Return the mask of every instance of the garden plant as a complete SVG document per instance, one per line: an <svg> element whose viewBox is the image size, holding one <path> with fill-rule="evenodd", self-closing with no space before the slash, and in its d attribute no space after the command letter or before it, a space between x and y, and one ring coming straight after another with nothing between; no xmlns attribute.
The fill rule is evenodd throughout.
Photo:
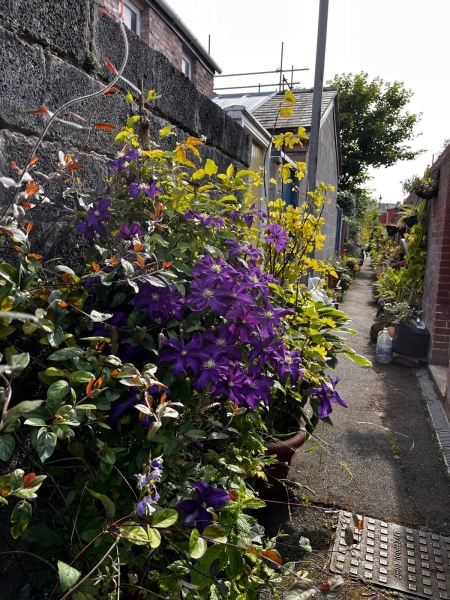
<svg viewBox="0 0 450 600"><path fill-rule="evenodd" d="M321 211L328 191L324 183L310 195L310 203L297 208L285 207L280 199L269 205L268 215L257 210L246 178L260 175L247 170L236 171L231 164L223 174L212 160L202 160L203 141L192 136L173 142L171 150L163 149L161 143L175 136L168 126L143 149L136 128L141 118L137 115L115 136L120 149L115 159L107 161L108 175L103 195L88 198L83 187L72 187L72 223L84 255L83 266L73 268L34 253L30 239L33 228L31 201L44 190L35 173L39 143L15 180L0 178L12 191L12 201L0 224L0 244L16 254L10 263L0 264L0 342L1 346L0 495L1 511L9 515L15 550L29 559L28 581L34 597L86 600L113 598L253 599L262 584L274 590L286 573L297 580L284 596L289 600L307 598L317 591L311 580L297 577L294 563L283 564L276 538L267 539L254 511L266 505L249 484L256 478L266 479L265 468L276 460L265 453L265 443L291 435L299 415L309 436L320 421L330 423L333 405L348 406L336 389L337 380L329 374L341 353L360 364L369 364L346 344L338 333L351 330L346 315L321 302L314 302L299 281L309 268L328 274L330 267L309 257L311 250L323 243ZM319 588L325 598L338 596L344 581L337 575ZM283 173L285 180L304 177L302 164ZM283 134L282 144L301 143L299 134ZM67 171L74 161L64 157Z"/></svg>

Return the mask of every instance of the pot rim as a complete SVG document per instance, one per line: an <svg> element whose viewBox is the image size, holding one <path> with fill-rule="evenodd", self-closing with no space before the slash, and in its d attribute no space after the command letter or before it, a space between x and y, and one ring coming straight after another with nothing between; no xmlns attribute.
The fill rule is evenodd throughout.
<svg viewBox="0 0 450 600"><path fill-rule="evenodd" d="M294 415L292 415L296 421L299 427L299 431L292 437L282 441L278 443L272 442L265 444L266 450L266 454L285 454L295 452L306 440L307 433L302 422L299 418Z"/></svg>

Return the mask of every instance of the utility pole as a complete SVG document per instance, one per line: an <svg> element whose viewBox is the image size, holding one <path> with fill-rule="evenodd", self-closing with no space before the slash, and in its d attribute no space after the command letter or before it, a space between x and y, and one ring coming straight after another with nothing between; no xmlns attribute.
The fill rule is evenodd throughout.
<svg viewBox="0 0 450 600"><path fill-rule="evenodd" d="M322 97L324 78L324 69L326 46L328 11L329 0L320 0L317 43L316 53L315 74L310 137L309 141L308 164L307 175L309 191L313 191L316 187L316 181L320 126Z"/></svg>

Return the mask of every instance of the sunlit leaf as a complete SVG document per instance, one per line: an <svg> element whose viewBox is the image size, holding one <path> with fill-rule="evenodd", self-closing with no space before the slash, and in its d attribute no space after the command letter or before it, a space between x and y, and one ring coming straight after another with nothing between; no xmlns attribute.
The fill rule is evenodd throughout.
<svg viewBox="0 0 450 600"><path fill-rule="evenodd" d="M105 130L115 130L118 128L114 125L109 123L98 122L100 123L94 123L94 127Z"/></svg>
<svg viewBox="0 0 450 600"><path fill-rule="evenodd" d="M75 585L81 576L81 572L67 564L59 560L57 564L60 583L62 592L65 592Z"/></svg>

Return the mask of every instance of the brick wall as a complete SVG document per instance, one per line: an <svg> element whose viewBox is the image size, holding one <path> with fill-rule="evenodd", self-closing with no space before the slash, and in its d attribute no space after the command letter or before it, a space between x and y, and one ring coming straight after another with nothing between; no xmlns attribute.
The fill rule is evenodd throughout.
<svg viewBox="0 0 450 600"><path fill-rule="evenodd" d="M427 247L427 261L424 286L423 307L424 320L431 334L430 361L434 363L447 364L449 358L450 336L450 184L450 145L439 158L437 162L440 166L440 179L437 197L428 201L428 219L429 223ZM408 201L415 203L416 199L412 198Z"/></svg>
<svg viewBox="0 0 450 600"><path fill-rule="evenodd" d="M183 45L182 41L175 32L150 6L136 2L136 7L141 7L140 32L140 38L155 50L162 53L179 71L182 67L182 61ZM214 76L195 56L189 54L192 64L192 81L200 92L206 95L213 94ZM119 4L119 0L99 0L100 4L110 11L114 8L118 9Z"/></svg>

